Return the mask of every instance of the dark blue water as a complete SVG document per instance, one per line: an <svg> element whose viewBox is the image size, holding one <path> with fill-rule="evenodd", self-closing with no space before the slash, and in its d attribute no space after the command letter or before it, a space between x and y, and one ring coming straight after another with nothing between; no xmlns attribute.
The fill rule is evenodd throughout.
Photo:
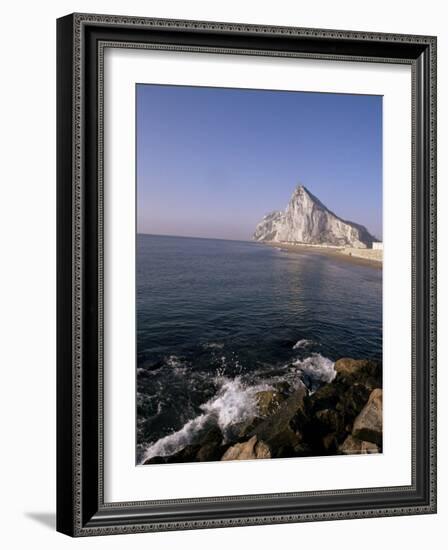
<svg viewBox="0 0 448 550"><path fill-rule="evenodd" d="M181 429L199 415L231 384L231 393L224 396L232 406L236 380L240 393L249 386L302 376L307 367L317 374L328 371L328 365L341 357L382 358L382 270L375 267L360 265L319 253L292 253L257 243L206 239L137 235L137 442L137 457L150 444Z"/></svg>

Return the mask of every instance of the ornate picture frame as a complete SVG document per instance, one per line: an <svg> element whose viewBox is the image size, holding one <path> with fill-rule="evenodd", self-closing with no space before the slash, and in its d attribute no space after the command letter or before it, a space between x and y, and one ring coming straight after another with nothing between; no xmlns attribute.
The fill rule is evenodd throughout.
<svg viewBox="0 0 448 550"><path fill-rule="evenodd" d="M283 27L86 14L72 14L57 20L57 194L58 263L57 268L58 315L57 386L57 530L71 536L82 536L342 519L436 513L436 37ZM412 298L412 480L411 485L298 492L153 500L150 493L145 501L106 502L104 496L104 354L104 217L103 157L104 149L104 49L111 46L129 49L146 48L160 50L298 58L369 63L393 63L410 65L412 73L412 204Z"/></svg>

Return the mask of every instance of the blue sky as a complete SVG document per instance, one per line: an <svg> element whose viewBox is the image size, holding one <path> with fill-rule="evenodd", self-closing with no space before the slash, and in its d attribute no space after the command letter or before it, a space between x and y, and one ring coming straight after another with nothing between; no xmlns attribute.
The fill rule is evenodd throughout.
<svg viewBox="0 0 448 550"><path fill-rule="evenodd" d="M302 183L331 210L341 217L364 225L377 237L382 237L382 97L376 96L207 88L138 84L137 93L137 231L144 233L249 240L257 224L266 212L285 208L296 185Z"/></svg>

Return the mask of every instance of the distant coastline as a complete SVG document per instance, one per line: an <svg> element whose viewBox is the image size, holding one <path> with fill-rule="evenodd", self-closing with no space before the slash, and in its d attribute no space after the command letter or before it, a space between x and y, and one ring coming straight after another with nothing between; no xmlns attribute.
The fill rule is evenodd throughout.
<svg viewBox="0 0 448 550"><path fill-rule="evenodd" d="M366 249L334 246L330 245L307 244L299 243L290 243L271 241L262 241L261 244L285 250L289 252L298 253L308 252L320 254L323 254L347 261L353 264L366 265L382 269L383 254L383 250Z"/></svg>
<svg viewBox="0 0 448 550"><path fill-rule="evenodd" d="M310 244L286 242L268 241L260 241L237 239L229 239L217 237L204 237L181 235L173 235L137 232L137 235L143 236L169 238L178 239L176 238L197 240L235 242L259 245L264 245L285 250L289 252L298 253L312 253L321 254L334 257L338 259L359 265L366 265L378 268L382 268L383 251L369 248L363 249L332 245Z"/></svg>

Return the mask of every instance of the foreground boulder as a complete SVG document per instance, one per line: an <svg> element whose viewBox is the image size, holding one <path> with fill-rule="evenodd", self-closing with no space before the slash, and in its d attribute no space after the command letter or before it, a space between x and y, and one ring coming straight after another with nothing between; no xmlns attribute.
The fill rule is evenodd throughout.
<svg viewBox="0 0 448 550"><path fill-rule="evenodd" d="M253 435L248 441L242 443L238 443L228 449L221 458L222 461L235 460L242 460L265 459L271 458L270 448L262 441L258 441L257 436Z"/></svg>
<svg viewBox="0 0 448 550"><path fill-rule="evenodd" d="M285 400L285 398L279 391L273 390L265 390L257 393L255 397L256 397L258 412L260 416L264 417L268 416L277 411L279 407L281 402Z"/></svg>
<svg viewBox="0 0 448 550"><path fill-rule="evenodd" d="M316 412L316 421L318 422L323 433L331 433L329 432L337 433L344 428L342 419L340 414L336 410L332 409L323 409Z"/></svg>
<svg viewBox="0 0 448 550"><path fill-rule="evenodd" d="M345 384L362 383L370 389L378 388L382 386L382 374L381 365L379 362L372 360L362 360L347 358L342 358L335 362L334 367L336 374L335 382L341 382Z"/></svg>
<svg viewBox="0 0 448 550"><path fill-rule="evenodd" d="M373 389L380 387L381 383L381 363L371 360L348 359L341 359L335 363L336 376L332 382L323 385L313 393L305 397L303 409L297 414L292 423L295 429L301 432L304 441L311 449L313 455L334 454L340 452L341 447L347 438L352 432L354 422L367 403ZM343 447L347 451L349 447ZM355 448L354 452L358 452Z"/></svg>
<svg viewBox="0 0 448 550"><path fill-rule="evenodd" d="M376 444L358 439L351 435L350 434L339 448L339 452L343 454L370 454L379 453L380 451L379 447Z"/></svg>
<svg viewBox="0 0 448 550"><path fill-rule="evenodd" d="M224 450L222 445L223 439L223 435L218 427L213 427L215 428L210 429L202 439L199 448L196 453L196 460L202 462L219 460Z"/></svg>
<svg viewBox="0 0 448 550"><path fill-rule="evenodd" d="M245 420L227 428L227 440L233 442L242 442L247 440L254 431L257 426L265 420L258 416L253 418L249 418Z"/></svg>
<svg viewBox="0 0 448 550"><path fill-rule="evenodd" d="M272 457L278 457L299 456L304 454L308 454L305 448L302 444L302 436L300 432L292 422L294 417L303 410L305 395L306 397L306 387L302 386L280 404L276 412L257 425L250 436L257 436L258 440L262 440L266 444L270 450Z"/></svg>
<svg viewBox="0 0 448 550"><path fill-rule="evenodd" d="M345 423L352 423L354 419L361 411L368 400L371 390L363 384L355 383L345 388L341 388L341 392L339 400L336 406L336 409L343 414Z"/></svg>
<svg viewBox="0 0 448 550"><path fill-rule="evenodd" d="M377 445L382 445L382 389L374 389L371 393L367 403L355 420L353 426L352 435L358 439L376 444Z"/></svg>

